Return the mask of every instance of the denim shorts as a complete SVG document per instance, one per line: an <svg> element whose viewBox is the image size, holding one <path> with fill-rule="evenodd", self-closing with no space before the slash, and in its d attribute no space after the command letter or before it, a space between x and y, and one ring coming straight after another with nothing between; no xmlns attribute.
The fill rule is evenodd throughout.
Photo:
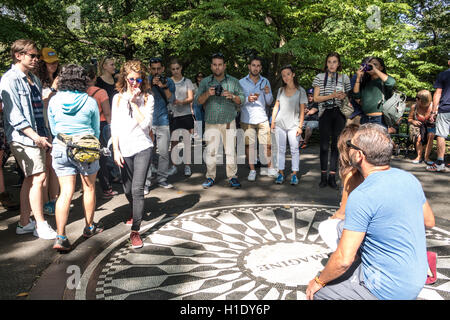
<svg viewBox="0 0 450 320"><path fill-rule="evenodd" d="M304 121L303 128L301 129L305 129L307 127L311 129L318 129L319 127L319 121L311 120L309 121Z"/></svg>
<svg viewBox="0 0 450 320"><path fill-rule="evenodd" d="M55 139L51 153L52 157L52 165L58 177L63 176L67 176L79 174L86 176L91 175L97 172L100 169L99 160L88 164L82 164L69 158L67 154L66 146L63 145L57 142L57 139Z"/></svg>

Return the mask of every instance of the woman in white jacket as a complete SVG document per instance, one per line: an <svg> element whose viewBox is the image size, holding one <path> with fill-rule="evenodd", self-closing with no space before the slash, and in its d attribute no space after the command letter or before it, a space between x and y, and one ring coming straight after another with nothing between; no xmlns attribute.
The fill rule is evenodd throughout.
<svg viewBox="0 0 450 320"><path fill-rule="evenodd" d="M111 135L113 140L114 161L120 168L123 184L124 192L131 206L132 217L126 223L132 225L130 239L133 248L141 248L143 244L139 231L144 209L144 189L146 174L150 165L153 147L153 142L150 134L153 116L154 98L149 92L150 88L145 68L142 62L138 60L132 60L125 63L121 68L116 87L119 93L114 96L112 106Z"/></svg>

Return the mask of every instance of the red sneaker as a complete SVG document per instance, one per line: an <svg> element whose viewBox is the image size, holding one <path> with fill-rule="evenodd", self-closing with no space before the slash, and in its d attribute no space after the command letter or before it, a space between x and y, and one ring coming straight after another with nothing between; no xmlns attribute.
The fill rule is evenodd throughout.
<svg viewBox="0 0 450 320"><path fill-rule="evenodd" d="M129 218L126 222L125 224L131 226L133 223L133 218L132 213Z"/></svg>
<svg viewBox="0 0 450 320"><path fill-rule="evenodd" d="M139 232L135 231L132 231L130 237L132 248L136 249L144 247L143 246L143 242L140 236Z"/></svg>

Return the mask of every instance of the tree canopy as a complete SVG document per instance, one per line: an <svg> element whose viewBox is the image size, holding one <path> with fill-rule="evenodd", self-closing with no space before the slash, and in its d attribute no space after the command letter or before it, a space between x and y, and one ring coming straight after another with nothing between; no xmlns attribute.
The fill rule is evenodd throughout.
<svg viewBox="0 0 450 320"><path fill-rule="evenodd" d="M171 57L176 57L184 64L184 74L190 78L199 71L210 73L210 57L213 52L221 52L227 57L227 72L239 78L248 73L247 62L251 55L258 54L264 59L263 74L269 78L275 87L280 81L279 68L285 64L292 64L303 87L310 88L313 77L323 70L326 55L330 52L338 52L342 58L344 72L349 75L355 72L363 58L367 56L379 56L385 60L387 72L397 80L397 88L410 96L414 96L416 91L422 89L431 89L436 75L447 68L449 44L449 28L448 5L445 1L411 0L318 0L260 0L256 1L240 0L108 0L8 0L0 2L2 13L0 20L0 74L7 70L11 62L9 51L12 41L21 38L32 38L42 47L47 46L55 49L63 62L85 63L107 54L116 56L119 61L136 58L146 61L153 56L161 56L167 63Z"/></svg>

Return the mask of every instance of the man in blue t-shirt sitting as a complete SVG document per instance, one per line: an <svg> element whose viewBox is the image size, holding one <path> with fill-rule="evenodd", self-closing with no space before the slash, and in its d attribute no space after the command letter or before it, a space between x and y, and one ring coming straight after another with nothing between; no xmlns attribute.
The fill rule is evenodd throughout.
<svg viewBox="0 0 450 320"><path fill-rule="evenodd" d="M426 249L425 226L430 228L434 226L434 216L425 196L420 183L413 175L405 171L389 167L393 144L386 129L376 124L366 124L361 126L353 138L347 142L352 165L359 170L365 180L350 193L346 207L342 233L338 247L319 276L310 281L306 294L308 299L353 299L357 300L372 299L396 300L416 299L426 282L428 267Z"/></svg>

